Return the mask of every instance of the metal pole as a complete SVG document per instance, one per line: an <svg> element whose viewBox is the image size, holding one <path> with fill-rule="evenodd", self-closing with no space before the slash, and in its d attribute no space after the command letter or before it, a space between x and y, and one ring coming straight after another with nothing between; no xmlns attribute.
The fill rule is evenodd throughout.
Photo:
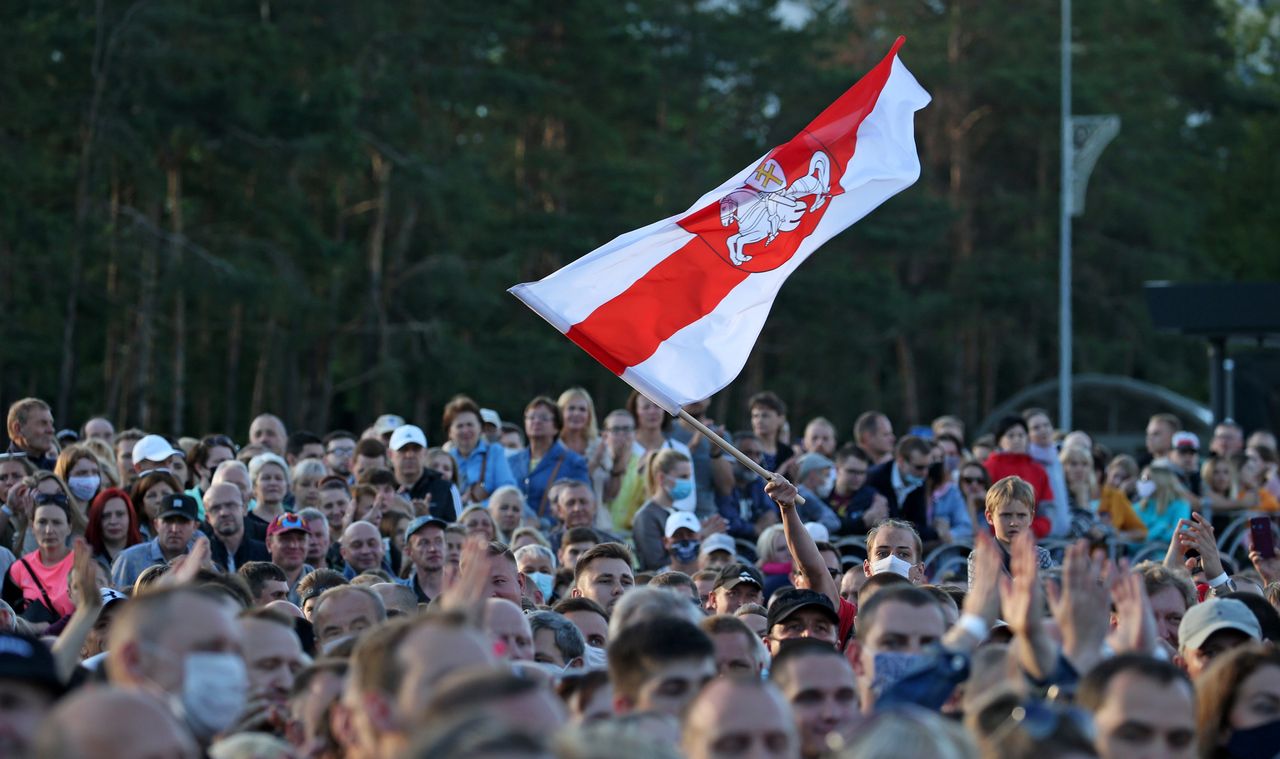
<svg viewBox="0 0 1280 759"><path fill-rule="evenodd" d="M1073 149L1071 120L1071 0L1061 0L1061 179L1060 202L1060 279L1059 296L1060 300L1059 371L1059 424L1064 431L1072 429L1072 329L1071 286L1071 207Z"/></svg>

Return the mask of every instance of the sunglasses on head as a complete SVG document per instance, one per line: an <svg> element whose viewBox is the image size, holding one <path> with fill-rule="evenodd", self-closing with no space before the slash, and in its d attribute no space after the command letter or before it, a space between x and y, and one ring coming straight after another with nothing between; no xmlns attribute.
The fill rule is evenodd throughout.
<svg viewBox="0 0 1280 759"><path fill-rule="evenodd" d="M28 458L28 454L20 451L16 451L14 452L4 452L0 453L0 462L15 460L24 460Z"/></svg>
<svg viewBox="0 0 1280 759"><path fill-rule="evenodd" d="M986 485L987 483L985 478L979 477L962 477L961 481L966 484L979 484Z"/></svg>
<svg viewBox="0 0 1280 759"><path fill-rule="evenodd" d="M36 506L42 505L53 504L64 507L68 506L69 502L67 496L62 493L43 493L39 492L34 495L33 501Z"/></svg>
<svg viewBox="0 0 1280 759"><path fill-rule="evenodd" d="M234 453L238 453L239 448L233 440L228 435L211 435L206 437L201 441L206 448L217 447L226 447L231 449Z"/></svg>

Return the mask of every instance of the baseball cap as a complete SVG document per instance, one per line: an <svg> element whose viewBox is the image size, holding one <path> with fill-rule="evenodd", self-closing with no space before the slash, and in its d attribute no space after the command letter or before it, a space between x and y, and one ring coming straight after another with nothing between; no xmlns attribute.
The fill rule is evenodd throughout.
<svg viewBox="0 0 1280 759"><path fill-rule="evenodd" d="M267 528L266 534L268 537L286 532L301 531L310 535L310 531L306 524L305 520L299 515L295 513L283 513L274 518Z"/></svg>
<svg viewBox="0 0 1280 759"><path fill-rule="evenodd" d="M804 528L815 542L829 542L830 538L830 533L828 528L821 523L816 522L807 522L803 523Z"/></svg>
<svg viewBox="0 0 1280 759"><path fill-rule="evenodd" d="M183 456L182 451L173 447L164 437L152 434L140 438L134 445L132 452L132 461L136 463L144 460L158 463L166 461L174 455Z"/></svg>
<svg viewBox="0 0 1280 759"><path fill-rule="evenodd" d="M427 448L427 440L423 431L416 425L403 424L395 429L390 438L389 445L390 449L394 451L398 451L408 444L416 444L423 448Z"/></svg>
<svg viewBox="0 0 1280 759"><path fill-rule="evenodd" d="M673 511L668 517L665 523L664 533L667 538L672 538L678 529L685 528L689 529L696 533L702 528L696 515L690 512L682 511Z"/></svg>
<svg viewBox="0 0 1280 759"><path fill-rule="evenodd" d="M56 697L64 692L65 687L58 675L51 651L37 639L29 636L12 633L0 633L0 679L21 681L43 687Z"/></svg>
<svg viewBox="0 0 1280 759"><path fill-rule="evenodd" d="M483 424L491 424L498 428L502 428L502 421L500 416L496 410L485 408L480 408L480 417Z"/></svg>
<svg viewBox="0 0 1280 759"><path fill-rule="evenodd" d="M811 473L822 468L834 467L834 462L830 459L818 453L807 453L800 457L798 462L797 479L802 480Z"/></svg>
<svg viewBox="0 0 1280 759"><path fill-rule="evenodd" d="M102 607L104 610L115 603L127 600L128 596L112 588L99 588L100 596L102 603Z"/></svg>
<svg viewBox="0 0 1280 759"><path fill-rule="evenodd" d="M767 626L770 630L774 625L784 621L793 614L800 610L808 608L816 609L824 613L834 625L839 625L839 618L829 598L825 595L809 589L789 588L775 592L769 606L767 616Z"/></svg>
<svg viewBox="0 0 1280 759"><path fill-rule="evenodd" d="M375 432L379 435L385 435L406 424L404 418L398 415L392 414L383 414L376 419L373 426Z"/></svg>
<svg viewBox="0 0 1280 759"><path fill-rule="evenodd" d="M753 566L742 563L732 563L727 565L722 569L713 586L713 590L723 587L730 590L743 582L753 583L762 590L764 581L761 572Z"/></svg>
<svg viewBox="0 0 1280 759"><path fill-rule="evenodd" d="M406 528L404 536L406 543L411 536L421 529L427 526L432 525L436 526L443 530L448 527L448 523L444 520L431 515L423 515L412 520Z"/></svg>
<svg viewBox="0 0 1280 759"><path fill-rule="evenodd" d="M1198 451L1199 447L1199 441L1197 436L1191 432L1182 431L1174 434L1172 437L1172 446L1175 450L1182 449L1189 449Z"/></svg>
<svg viewBox="0 0 1280 759"><path fill-rule="evenodd" d="M199 521L199 509L195 499L191 496L184 493L173 493L162 497L157 517L161 519L175 515L182 516L193 521Z"/></svg>
<svg viewBox="0 0 1280 759"><path fill-rule="evenodd" d="M1180 650L1192 650L1199 649L1211 635L1219 631L1228 629L1243 632L1258 641L1261 637L1260 626L1255 616L1243 602L1228 598L1211 598L1188 609L1179 625L1178 636Z"/></svg>
<svg viewBox="0 0 1280 759"><path fill-rule="evenodd" d="M716 551L726 551L732 555L736 553L736 545L732 537L724 533L716 533L706 537L702 542L700 548L700 555L704 556Z"/></svg>

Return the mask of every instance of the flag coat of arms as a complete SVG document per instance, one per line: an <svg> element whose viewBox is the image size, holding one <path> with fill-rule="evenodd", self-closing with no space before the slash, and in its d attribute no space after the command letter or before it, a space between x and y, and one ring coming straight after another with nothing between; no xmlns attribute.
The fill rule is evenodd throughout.
<svg viewBox="0 0 1280 759"><path fill-rule="evenodd" d="M539 281L517 285L509 291L631 386L674 415L682 406L711 396L740 374L784 280L823 243L917 180L921 170L914 140L914 114L931 100L897 56L904 39L899 37L886 57L793 139L777 147L695 202L687 211L620 236Z"/></svg>

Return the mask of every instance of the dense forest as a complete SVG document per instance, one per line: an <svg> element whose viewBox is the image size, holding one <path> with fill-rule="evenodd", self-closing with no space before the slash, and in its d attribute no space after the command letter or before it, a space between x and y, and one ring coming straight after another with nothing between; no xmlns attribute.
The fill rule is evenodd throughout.
<svg viewBox="0 0 1280 759"><path fill-rule="evenodd" d="M922 180L823 248L787 283L743 375L716 400L715 415L742 422L745 396L768 387L790 401L793 420L825 412L845 430L859 411L877 406L905 424L950 411L974 423L1005 396L1057 372L1058 0L765 0L487 3L414 2L100 0L0 5L0 38L7 53L0 105L0 399L40 394L67 423L103 411L118 422L172 432L244 431L252 414L265 408L312 429L362 425L384 410L415 417L432 431L444 400L463 390L510 419L530 396L582 383L606 406L618 405L629 389L504 291L515 283L539 278L621 233L671 214L798 130L882 56L898 33L908 37L901 57L935 99L916 121ZM1266 0L1075 0L1073 39L1075 113L1118 113L1124 126L1093 171L1086 213L1075 222L1076 371L1125 374L1203 397L1205 357L1201 344L1153 332L1140 292L1144 280L1280 279L1280 109L1280 4Z"/></svg>

